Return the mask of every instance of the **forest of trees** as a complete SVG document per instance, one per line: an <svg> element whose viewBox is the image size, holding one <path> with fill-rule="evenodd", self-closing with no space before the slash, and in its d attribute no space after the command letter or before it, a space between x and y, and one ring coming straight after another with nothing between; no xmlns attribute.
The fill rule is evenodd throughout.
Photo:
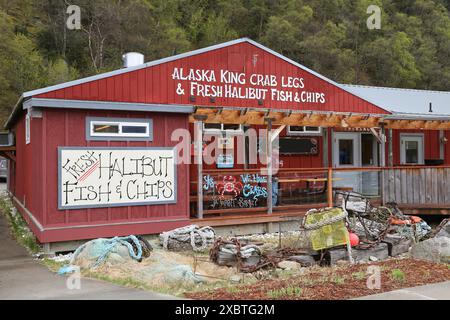
<svg viewBox="0 0 450 320"><path fill-rule="evenodd" d="M4 121L22 92L33 89L120 68L122 64L121 57L124 52L135 51L143 53L147 61L242 37L249 37L338 82L384 86L442 90L450 90L450 0L94 0L0 0L0 120ZM66 29L67 7L71 3L81 7L82 28L78 30ZM369 30L366 25L367 7L372 4L382 7L381 30Z"/></svg>

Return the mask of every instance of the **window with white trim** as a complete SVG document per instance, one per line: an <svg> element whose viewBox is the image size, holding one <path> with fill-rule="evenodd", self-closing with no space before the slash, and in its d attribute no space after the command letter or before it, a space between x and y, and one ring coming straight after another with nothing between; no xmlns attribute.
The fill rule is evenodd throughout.
<svg viewBox="0 0 450 320"><path fill-rule="evenodd" d="M220 133L224 132L230 134L238 134L243 133L243 128L241 124L234 124L214 123L203 123L203 128L205 133Z"/></svg>
<svg viewBox="0 0 450 320"><path fill-rule="evenodd" d="M152 140L152 119L135 119L101 118L88 118L87 124L88 128L87 136L88 140Z"/></svg>
<svg viewBox="0 0 450 320"><path fill-rule="evenodd" d="M323 129L321 127L309 126L290 126L292 125L288 126L287 131L289 135L320 135L322 131L321 129Z"/></svg>

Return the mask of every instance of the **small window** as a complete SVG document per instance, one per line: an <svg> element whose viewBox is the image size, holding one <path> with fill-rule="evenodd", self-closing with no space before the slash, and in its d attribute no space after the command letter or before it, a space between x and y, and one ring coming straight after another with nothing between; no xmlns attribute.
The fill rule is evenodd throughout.
<svg viewBox="0 0 450 320"><path fill-rule="evenodd" d="M133 119L103 118L88 118L86 123L87 129L87 140L152 140L152 119Z"/></svg>
<svg viewBox="0 0 450 320"><path fill-rule="evenodd" d="M305 126L288 126L288 134L293 135L320 135L321 133L321 127Z"/></svg>
<svg viewBox="0 0 450 320"><path fill-rule="evenodd" d="M205 133L222 133L222 132L230 134L238 134L243 132L243 130L242 125L238 124L224 124L208 123L204 123L204 129Z"/></svg>
<svg viewBox="0 0 450 320"><path fill-rule="evenodd" d="M423 139L423 135L415 135L401 134L400 141L401 146L400 155L401 164L411 165L412 164L424 164L424 156Z"/></svg>

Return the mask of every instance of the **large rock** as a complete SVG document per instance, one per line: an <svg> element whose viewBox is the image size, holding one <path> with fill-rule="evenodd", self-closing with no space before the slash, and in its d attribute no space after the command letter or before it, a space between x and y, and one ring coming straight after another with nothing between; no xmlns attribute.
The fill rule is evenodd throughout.
<svg viewBox="0 0 450 320"><path fill-rule="evenodd" d="M388 246L389 255L394 257L400 255L400 254L408 252L411 246L412 242L410 239L405 239L401 237L391 236L386 236L383 240L383 242L387 244Z"/></svg>
<svg viewBox="0 0 450 320"><path fill-rule="evenodd" d="M416 259L420 260L424 260L434 262L450 263L450 237L436 237L418 243L412 247L411 252L411 256Z"/></svg>
<svg viewBox="0 0 450 320"><path fill-rule="evenodd" d="M436 235L435 237L446 237L450 238L450 219L440 230Z"/></svg>
<svg viewBox="0 0 450 320"><path fill-rule="evenodd" d="M282 261L278 263L278 267L284 270L299 270L301 266L300 264L294 261L282 260L284 261Z"/></svg>
<svg viewBox="0 0 450 320"><path fill-rule="evenodd" d="M383 260L389 257L388 246L386 243L379 243L379 244L369 249L360 249L352 248L352 256L355 262L366 262L375 260L370 257L374 257L378 260ZM328 251L328 258L331 265L335 265L339 261L344 260L348 261L348 254L346 249L342 248L343 249L333 249Z"/></svg>
<svg viewBox="0 0 450 320"><path fill-rule="evenodd" d="M316 264L316 262L313 256L309 255L297 255L289 257L289 260L294 261L300 264L301 266L306 267L312 266Z"/></svg>

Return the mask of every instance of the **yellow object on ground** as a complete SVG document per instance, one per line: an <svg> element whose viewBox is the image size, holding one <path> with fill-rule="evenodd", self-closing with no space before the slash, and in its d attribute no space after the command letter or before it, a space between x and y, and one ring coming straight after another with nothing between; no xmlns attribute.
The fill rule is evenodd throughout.
<svg viewBox="0 0 450 320"><path fill-rule="evenodd" d="M315 251L347 244L349 241L349 234L344 222L345 215L342 209L338 208L333 208L331 209L327 209L323 211L310 212L306 217L305 224L305 228L310 230L310 235L312 246Z"/></svg>

